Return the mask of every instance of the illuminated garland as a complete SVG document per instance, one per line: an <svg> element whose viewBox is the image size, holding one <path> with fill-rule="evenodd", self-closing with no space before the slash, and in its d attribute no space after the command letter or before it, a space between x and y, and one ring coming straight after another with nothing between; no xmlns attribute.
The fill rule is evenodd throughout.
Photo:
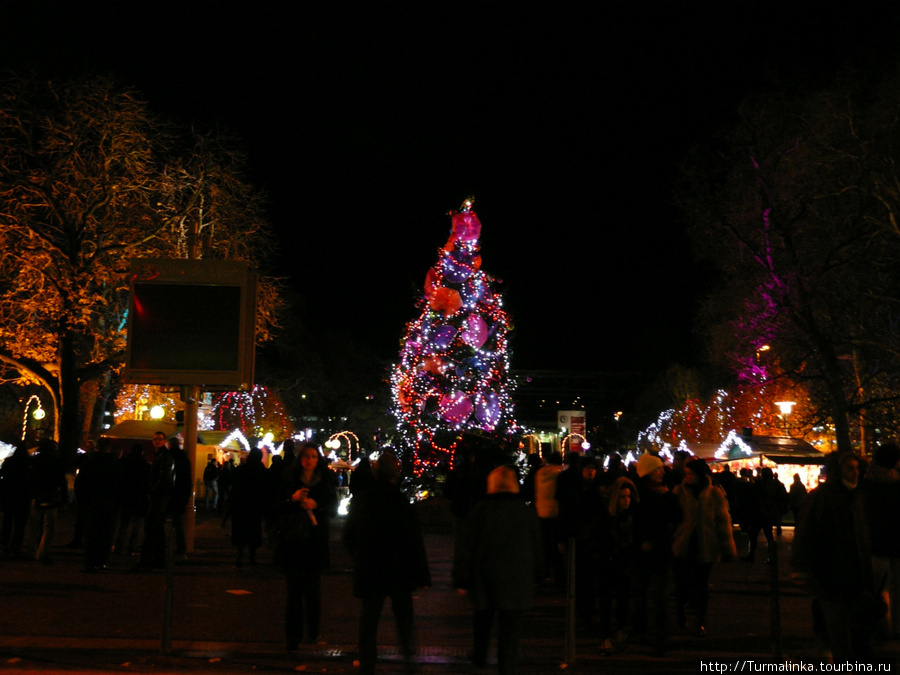
<svg viewBox="0 0 900 675"><path fill-rule="evenodd" d="M439 252L438 262L427 272L419 318L407 325L399 362L394 366L391 377L394 414L403 449L412 452L414 471L419 475L450 459L462 433L469 432L510 436L516 431L509 373L508 335L511 321L503 308L501 295L493 290L494 280L482 271L478 241L482 225L472 208L472 200L466 200L460 213L452 213L452 231L447 243Z"/></svg>
<svg viewBox="0 0 900 675"><path fill-rule="evenodd" d="M21 440L25 440L27 433L27 429L30 405L34 400L37 404L37 407L33 413L34 419L38 420L42 419L45 415L40 398L36 395L32 395L28 400L25 405L23 416L22 433Z"/></svg>

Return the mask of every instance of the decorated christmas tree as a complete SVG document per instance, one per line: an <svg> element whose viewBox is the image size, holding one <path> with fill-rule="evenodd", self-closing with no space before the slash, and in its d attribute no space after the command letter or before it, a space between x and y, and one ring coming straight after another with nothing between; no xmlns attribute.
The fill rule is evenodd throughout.
<svg viewBox="0 0 900 675"><path fill-rule="evenodd" d="M446 245L440 249L438 261L426 274L423 294L417 306L421 308L420 317L406 326L399 363L394 366L391 379L395 414L404 452L412 461L413 471L420 476L444 462L450 464L455 449L464 435L477 434L505 440L515 433L508 350L509 316L503 308L501 295L494 289L498 282L482 271L479 242L481 224L468 198L459 213L451 212L452 230Z"/></svg>

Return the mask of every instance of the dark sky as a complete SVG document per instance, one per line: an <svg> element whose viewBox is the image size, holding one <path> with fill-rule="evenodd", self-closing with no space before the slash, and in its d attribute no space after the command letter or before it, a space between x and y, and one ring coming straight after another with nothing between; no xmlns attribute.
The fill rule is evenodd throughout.
<svg viewBox="0 0 900 675"><path fill-rule="evenodd" d="M384 358L395 358L404 324L416 316L415 302L425 275L450 232L446 212L473 194L482 224L483 268L498 279L515 322L513 368L584 370L660 369L672 361L693 362L692 319L707 277L694 264L671 202L671 182L687 148L733 119L740 98L763 87L772 73L801 82L818 81L847 61L871 68L896 57L897 3L646 3L319 3L135 2L51 4L22 2L0 6L0 67L39 66L49 77L87 69L112 74L143 92L154 109L188 123L218 124L238 132L249 150L254 180L271 195L270 215L283 252L277 273L291 277L304 301L303 320L346 327Z"/></svg>

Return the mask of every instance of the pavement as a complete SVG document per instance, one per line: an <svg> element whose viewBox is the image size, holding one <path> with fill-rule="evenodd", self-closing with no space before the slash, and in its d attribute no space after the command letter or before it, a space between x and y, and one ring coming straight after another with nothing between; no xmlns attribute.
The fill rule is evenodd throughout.
<svg viewBox="0 0 900 675"><path fill-rule="evenodd" d="M302 646L297 655L285 652L283 636L284 579L271 560L271 550L262 550L257 565L236 567L228 531L221 527L219 515L200 505L196 513L194 549L186 559L176 561L169 576L164 570L132 573L136 558L113 556L106 570L93 574L82 572L81 552L64 546L71 538L75 510L67 509L60 516L50 564L5 559L0 562L0 671L7 673L212 673L219 675L254 673L355 673L358 602L352 597L349 559L340 544L341 519L335 518L332 537L332 569L323 577L323 615L321 643ZM702 638L674 628L667 654L657 657L648 645L630 644L612 655L602 655L596 630L578 630L566 656L566 598L550 586L539 589L535 608L526 615L520 673L648 673L715 672L713 663L762 669L779 649L772 633L772 607L777 604L781 628L780 647L782 662L817 666L824 661L810 626L810 597L789 583L789 559L793 530L787 526L779 540L779 602L772 601L769 565L764 564L765 543L761 541L757 563L734 562L715 566L711 582L711 600L706 633ZM452 533L438 506L422 509L433 584L416 595L418 673L422 675L491 672L496 668L475 670L466 657L471 641L471 611L450 586ZM392 617L387 607L379 632L380 673L404 672L399 660ZM877 657L885 664L900 664L900 643L884 642L877 645ZM747 541L739 534L739 548Z"/></svg>

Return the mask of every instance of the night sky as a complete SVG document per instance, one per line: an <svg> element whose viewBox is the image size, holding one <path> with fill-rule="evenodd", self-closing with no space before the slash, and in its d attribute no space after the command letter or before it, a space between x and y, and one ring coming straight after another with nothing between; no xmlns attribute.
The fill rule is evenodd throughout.
<svg viewBox="0 0 900 675"><path fill-rule="evenodd" d="M49 78L87 70L113 75L144 93L153 109L177 120L229 128L245 140L254 182L270 194L270 215L282 253L274 273L289 277L303 300L301 318L311 327L325 323L346 328L384 359L395 359L405 323L417 315L415 304L425 276L450 232L446 213L472 194L482 223L483 269L498 279L516 326L511 336L514 369L659 370L672 361L694 364L699 356L692 326L698 299L711 278L693 262L671 199L671 183L688 148L735 119L736 106L744 96L766 88L769 78L816 84L846 62L870 69L897 58L897 3L388 3L140 3L20 3L0 5L0 67L37 67Z"/></svg>

